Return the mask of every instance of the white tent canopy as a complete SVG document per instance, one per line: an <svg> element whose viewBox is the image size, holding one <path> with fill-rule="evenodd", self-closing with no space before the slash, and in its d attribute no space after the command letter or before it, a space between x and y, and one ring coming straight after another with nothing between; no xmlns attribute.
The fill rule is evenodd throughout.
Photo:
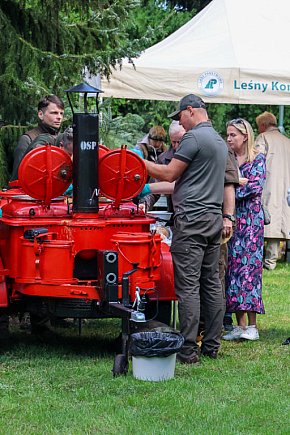
<svg viewBox="0 0 290 435"><path fill-rule="evenodd" d="M290 105L290 49L289 38L290 16L290 0L213 0L210 4L186 24L161 42L145 50L134 62L135 67L125 59L121 70L114 71L109 81L102 79L102 88L105 92L105 97L178 101L185 94L194 93L200 96L207 102L216 103Z"/></svg>

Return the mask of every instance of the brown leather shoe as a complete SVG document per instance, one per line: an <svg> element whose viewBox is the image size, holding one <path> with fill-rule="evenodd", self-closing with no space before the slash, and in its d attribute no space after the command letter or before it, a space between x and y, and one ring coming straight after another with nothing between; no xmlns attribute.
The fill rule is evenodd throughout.
<svg viewBox="0 0 290 435"><path fill-rule="evenodd" d="M179 362L183 364L196 364L200 362L199 354L196 352L194 352L188 355L180 354L182 353L177 353L177 355L176 357Z"/></svg>

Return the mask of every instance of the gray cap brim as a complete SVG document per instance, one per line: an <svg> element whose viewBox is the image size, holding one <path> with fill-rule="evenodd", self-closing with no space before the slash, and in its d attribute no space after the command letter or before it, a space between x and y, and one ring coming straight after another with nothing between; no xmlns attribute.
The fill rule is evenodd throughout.
<svg viewBox="0 0 290 435"><path fill-rule="evenodd" d="M175 111L169 115L167 116L170 118L171 118L176 121L179 121L179 115L181 111L182 110L177 110Z"/></svg>

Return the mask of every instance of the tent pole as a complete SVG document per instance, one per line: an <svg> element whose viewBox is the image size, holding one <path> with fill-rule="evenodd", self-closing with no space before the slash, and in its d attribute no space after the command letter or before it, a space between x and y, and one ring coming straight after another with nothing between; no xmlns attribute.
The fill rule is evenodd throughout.
<svg viewBox="0 0 290 435"><path fill-rule="evenodd" d="M284 125L283 127L284 115L284 105L279 105L279 118L278 127L280 131L280 132L284 134L285 132Z"/></svg>

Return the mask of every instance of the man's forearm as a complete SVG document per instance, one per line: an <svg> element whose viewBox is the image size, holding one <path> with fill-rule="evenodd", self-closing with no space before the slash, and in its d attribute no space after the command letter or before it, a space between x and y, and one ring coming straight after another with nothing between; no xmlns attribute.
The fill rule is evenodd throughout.
<svg viewBox="0 0 290 435"><path fill-rule="evenodd" d="M223 227L222 234L223 238L227 238L231 236L233 229L233 222L231 219L227 218L235 214L235 188L233 184L226 184L224 187L224 191L223 212L224 217L223 220ZM225 215L228 215L228 217L225 217Z"/></svg>
<svg viewBox="0 0 290 435"><path fill-rule="evenodd" d="M168 169L168 167L164 165L158 164L152 163L154 162L145 161L146 166L148 174L152 177L153 177L161 181L172 181L171 177L172 175Z"/></svg>
<svg viewBox="0 0 290 435"><path fill-rule="evenodd" d="M163 182L159 182L150 184L150 189L153 195L154 194L172 194L174 190L175 182L170 183L165 181Z"/></svg>
<svg viewBox="0 0 290 435"><path fill-rule="evenodd" d="M224 186L224 191L223 210L223 214L227 214L232 215L235 213L235 189L233 184L228 184Z"/></svg>
<svg viewBox="0 0 290 435"><path fill-rule="evenodd" d="M186 169L189 164L173 158L168 165L162 165L151 162L145 160L144 162L146 166L149 175L161 181L173 182L179 178Z"/></svg>

